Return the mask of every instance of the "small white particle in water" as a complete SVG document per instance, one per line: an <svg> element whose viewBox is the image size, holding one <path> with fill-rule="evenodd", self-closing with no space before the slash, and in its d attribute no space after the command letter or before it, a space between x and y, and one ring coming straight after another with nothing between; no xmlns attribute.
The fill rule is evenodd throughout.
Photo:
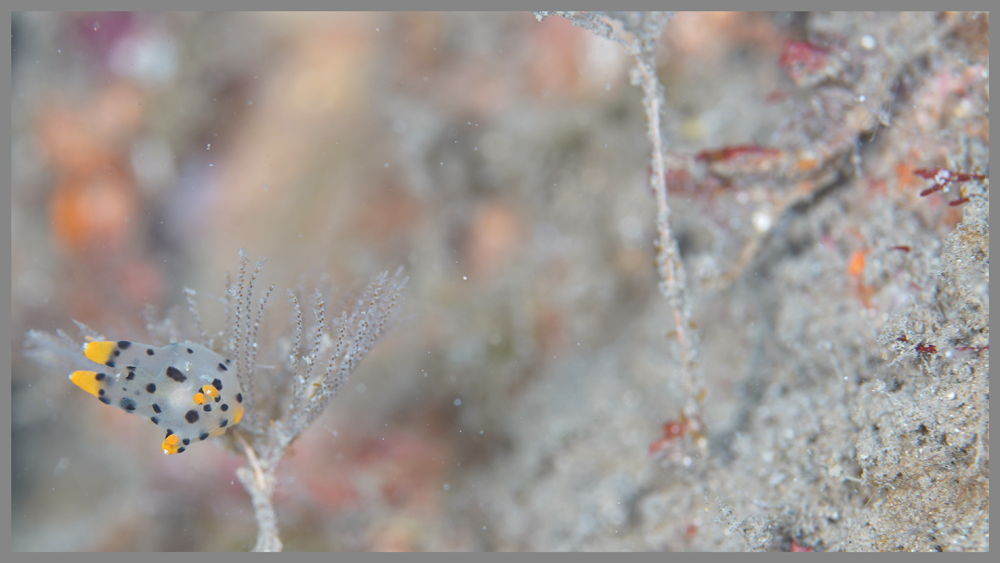
<svg viewBox="0 0 1000 563"><path fill-rule="evenodd" d="M389 167L389 163L385 163L384 166L384 168L388 168Z"/></svg>
<svg viewBox="0 0 1000 563"><path fill-rule="evenodd" d="M463 275L463 280L467 280L467 276Z"/></svg>
<svg viewBox="0 0 1000 563"><path fill-rule="evenodd" d="M357 391L360 393L364 393L366 392L366 388L365 384L358 384L357 387Z"/></svg>
<svg viewBox="0 0 1000 563"><path fill-rule="evenodd" d="M484 433L484 430L480 430L479 433L481 435L485 434Z"/></svg>
<svg viewBox="0 0 1000 563"><path fill-rule="evenodd" d="M450 489L450 485L449 483L445 483L443 486L443 488L445 491L449 491Z"/></svg>
<svg viewBox="0 0 1000 563"><path fill-rule="evenodd" d="M210 150L211 149L211 145L212 144L208 143L206 149L206 150Z"/></svg>
<svg viewBox="0 0 1000 563"><path fill-rule="evenodd" d="M461 399L455 399L454 401L454 405L457 406L461 406L462 402Z"/></svg>
<svg viewBox="0 0 1000 563"><path fill-rule="evenodd" d="M755 229L758 233L763 233L769 231L772 225L772 219L768 213L764 211L758 211L753 214L752 222Z"/></svg>
<svg viewBox="0 0 1000 563"><path fill-rule="evenodd" d="M861 39L861 45L865 50L869 50L874 49L877 43L876 40L873 36L869 35L864 35Z"/></svg>

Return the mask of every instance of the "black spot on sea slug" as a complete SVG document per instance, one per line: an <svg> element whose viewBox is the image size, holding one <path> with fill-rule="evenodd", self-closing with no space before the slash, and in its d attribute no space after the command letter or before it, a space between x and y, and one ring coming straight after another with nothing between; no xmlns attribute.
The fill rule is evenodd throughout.
<svg viewBox="0 0 1000 563"><path fill-rule="evenodd" d="M187 377L179 370L173 366L169 366L166 370L166 375L171 379L180 383L186 381Z"/></svg>

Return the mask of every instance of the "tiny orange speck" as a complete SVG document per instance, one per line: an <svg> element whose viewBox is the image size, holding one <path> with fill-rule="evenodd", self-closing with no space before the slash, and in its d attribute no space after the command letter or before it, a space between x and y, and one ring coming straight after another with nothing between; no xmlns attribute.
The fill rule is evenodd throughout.
<svg viewBox="0 0 1000 563"><path fill-rule="evenodd" d="M864 271L866 263L866 251L862 250L853 251L848 264L848 274L852 277L860 277Z"/></svg>

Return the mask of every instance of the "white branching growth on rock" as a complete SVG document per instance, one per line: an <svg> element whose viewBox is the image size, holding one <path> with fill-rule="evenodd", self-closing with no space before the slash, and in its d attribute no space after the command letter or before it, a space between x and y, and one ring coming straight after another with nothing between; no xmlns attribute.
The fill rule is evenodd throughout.
<svg viewBox="0 0 1000 563"><path fill-rule="evenodd" d="M350 300L341 300L341 305L328 320L327 309L331 296L316 288L309 297L313 316L308 321L302 310L303 296L288 289L290 322L286 325L272 315L265 317L275 285L269 286L258 299L256 294L264 261L260 259L252 267L245 250L240 251L240 267L235 281L227 274L225 295L219 299L225 308L226 329L211 334L203 325L194 290L184 289L191 323L182 323L175 311L159 322L151 308L146 311L147 330L154 345L193 340L231 360L231 366L242 389L244 418L224 436L249 462L237 470L238 478L250 494L259 529L254 551L280 551L282 547L272 500L277 466L289 446L324 410L380 336L390 328L402 305L402 293L408 280L399 268L395 274L381 273ZM78 370L84 357L79 343L60 330L53 334L31 330L27 336L27 353L41 363ZM76 322L85 340L106 340L103 336L80 322ZM194 333L182 340L181 334Z"/></svg>
<svg viewBox="0 0 1000 563"><path fill-rule="evenodd" d="M643 88L643 103L646 115L647 136L651 143L651 167L650 186L656 197L657 209L656 224L659 237L657 244L657 267L660 280L659 289L671 305L681 369L681 385L687 396L684 412L688 418L697 417L700 409L698 404L704 389L697 367L698 336L691 319L690 299L687 295L686 275L677 242L670 229L670 211L667 194L665 154L667 149L663 136L660 118L665 102L662 86L656 72L656 49L661 35L671 16L669 12L536 12L536 18L542 20L554 14L565 18L575 25L623 46L636 63L630 73L631 84Z"/></svg>

